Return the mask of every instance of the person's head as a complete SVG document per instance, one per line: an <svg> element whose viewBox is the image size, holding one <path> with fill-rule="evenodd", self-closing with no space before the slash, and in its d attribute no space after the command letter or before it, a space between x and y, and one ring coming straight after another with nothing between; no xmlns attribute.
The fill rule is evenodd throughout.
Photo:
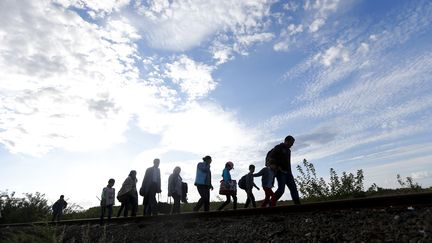
<svg viewBox="0 0 432 243"><path fill-rule="evenodd" d="M229 169L230 170L234 168L234 166L233 162L229 161L227 163L226 161L225 167Z"/></svg>
<svg viewBox="0 0 432 243"><path fill-rule="evenodd" d="M158 168L160 163L160 159L156 158L157 159L154 159L153 163L155 168Z"/></svg>
<svg viewBox="0 0 432 243"><path fill-rule="evenodd" d="M61 199L63 200L64 199L64 195L61 195L60 198Z"/></svg>
<svg viewBox="0 0 432 243"><path fill-rule="evenodd" d="M212 161L212 160L211 156L207 155L208 156L203 157L203 161L209 163L209 165Z"/></svg>
<svg viewBox="0 0 432 243"><path fill-rule="evenodd" d="M114 185L115 181L112 177L110 180L109 178L108 185L110 187L112 187Z"/></svg>
<svg viewBox="0 0 432 243"><path fill-rule="evenodd" d="M294 137L290 135L289 135L285 138L284 143L287 147L291 148L295 141Z"/></svg>
<svg viewBox="0 0 432 243"><path fill-rule="evenodd" d="M253 173L255 171L255 167L252 163L250 166L249 164L249 169L250 173Z"/></svg>
<svg viewBox="0 0 432 243"><path fill-rule="evenodd" d="M275 163L271 163L267 166L273 170L276 170L277 168L277 167Z"/></svg>
<svg viewBox="0 0 432 243"><path fill-rule="evenodd" d="M137 172L135 170L131 170L133 171L130 171L129 176L133 178L136 178Z"/></svg>
<svg viewBox="0 0 432 243"><path fill-rule="evenodd" d="M174 174L180 174L181 170L182 169L178 166L176 166L173 171Z"/></svg>

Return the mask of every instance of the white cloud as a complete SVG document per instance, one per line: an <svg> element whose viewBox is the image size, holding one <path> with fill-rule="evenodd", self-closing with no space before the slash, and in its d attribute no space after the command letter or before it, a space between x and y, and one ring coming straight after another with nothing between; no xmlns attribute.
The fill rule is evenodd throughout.
<svg viewBox="0 0 432 243"><path fill-rule="evenodd" d="M109 14L113 12L117 11L126 6L130 4L130 0L105 0L101 1L97 0L53 0L53 2L57 3L67 8L72 6L77 8L84 9L88 9L91 16L92 14L94 18L99 17L104 17Z"/></svg>
<svg viewBox="0 0 432 243"><path fill-rule="evenodd" d="M177 60L172 63L166 64L166 76L172 80L176 84L180 86L181 90L189 96L189 99L195 99L207 95L208 93L216 88L216 84L211 75L212 70L213 72L213 67L209 66L205 64L196 62L184 55Z"/></svg>
<svg viewBox="0 0 432 243"><path fill-rule="evenodd" d="M294 46L306 46L314 42L318 42L325 38L321 36L320 31L327 23L331 16L337 12L342 6L349 9L350 3L344 2L342 5L342 2L338 0L317 0L311 1L309 0L304 2L303 9L298 9L294 3L294 5L290 4L284 5L284 9L288 11L295 11L295 17L289 15L285 20L286 23L290 23L287 30L282 30L273 48L277 51L289 51ZM301 26L302 29L293 30L290 26ZM303 26L309 30L307 31L303 31ZM292 19L296 19L294 24Z"/></svg>
<svg viewBox="0 0 432 243"><path fill-rule="evenodd" d="M274 36L274 34L270 33L257 33L257 34L241 36L238 37L238 41L243 44L246 45L252 45L253 43L260 42L266 42L271 40Z"/></svg>
<svg viewBox="0 0 432 243"><path fill-rule="evenodd" d="M431 71L432 64L430 57L431 53L426 53L420 56L414 55L397 64L393 64L391 69L384 71L378 66L373 67L374 75L367 77L359 77L353 80L348 89L343 89L328 96L313 99L302 107L291 111L284 115L276 116L269 120L268 129L279 130L288 124L293 124L315 121L318 131L325 131L330 127L338 134L337 139L324 146L310 144L310 146L303 149L298 153L307 155L307 157L316 159L339 154L362 145L384 142L384 143L409 136L420 135L428 130L432 124L427 118L423 118L427 110L431 108L432 97L423 91L430 89L427 78ZM412 120L413 116L418 118ZM403 100L398 99L403 97Z"/></svg>
<svg viewBox="0 0 432 243"><path fill-rule="evenodd" d="M193 60L185 55L170 58L148 57L141 57L136 43L141 37L136 28L125 18L109 18L100 25L89 23L72 10L65 9L63 5L55 5L47 1L43 2L24 1L17 4L13 1L2 1L0 13L5 24L0 27L0 98L2 116L0 118L0 141L11 153L21 153L39 156L57 148L76 151L83 151L109 148L115 144L126 142L125 134L132 119L145 132L161 136L160 148L171 146L175 149L189 151L196 147L204 150L201 138L184 132L197 130L197 134L211 136L214 149L220 150L223 144L232 145L233 150L239 149L233 144L243 137L250 138L244 126L237 122L234 114L213 106L203 106L195 102L196 99L205 97L218 85L212 76L213 66ZM271 34L251 35L245 32L245 45L271 38ZM261 12L262 2L242 4ZM255 26L250 16L243 16L242 20L247 20L244 26ZM144 79L137 66L141 63L144 67ZM219 57L222 62L228 58L228 54ZM174 145L179 139L183 139L180 144ZM211 128L216 126L220 127L221 131ZM39 25L47 28L32 28ZM26 25L30 21L34 25Z"/></svg>
<svg viewBox="0 0 432 243"><path fill-rule="evenodd" d="M153 0L145 4L138 4L137 8L140 14L135 20L138 26L142 26L142 30L147 41L152 47L170 50L186 50L199 45L206 41L212 36L218 34L218 32L231 32L235 35L254 35L260 33L263 26L261 22L264 17L268 15L268 10L271 2L266 0L240 1L233 2L228 0L218 1L207 1L203 0L181 1L174 1L170 2L166 1Z"/></svg>
<svg viewBox="0 0 432 243"><path fill-rule="evenodd" d="M428 171L419 171L417 172L412 172L411 175L412 179L417 180L430 177L432 176L432 173Z"/></svg>
<svg viewBox="0 0 432 243"><path fill-rule="evenodd" d="M349 61L349 54L347 50L343 47L344 46L340 44L336 46L333 46L328 49L323 53L318 55L317 57L321 59L321 63L326 66L330 66L331 65L335 62L339 60L345 62Z"/></svg>
<svg viewBox="0 0 432 243"><path fill-rule="evenodd" d="M38 2L30 1L2 1L0 11L5 25L0 26L0 33L7 33L0 41L0 98L1 102L0 133L0 141L13 153L23 153L35 155L41 155L55 148L64 148L70 150L88 150L109 148L112 144L126 141L123 134L133 113L140 109L144 110L160 106L164 101L158 98L158 90L138 82L139 72L135 65L137 57L137 48L134 42L139 36L134 28L124 19L109 21L102 27L86 22L74 12L52 4L47 1ZM34 26L44 26L44 28L34 28ZM139 106L134 104L140 102Z"/></svg>
<svg viewBox="0 0 432 243"><path fill-rule="evenodd" d="M309 27L309 31L313 33L318 31L325 23L325 19L323 18L318 18L316 19L311 23Z"/></svg>

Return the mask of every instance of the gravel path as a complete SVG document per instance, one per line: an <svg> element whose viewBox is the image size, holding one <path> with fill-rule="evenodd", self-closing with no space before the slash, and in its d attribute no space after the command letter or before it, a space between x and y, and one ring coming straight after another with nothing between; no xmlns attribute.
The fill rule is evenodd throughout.
<svg viewBox="0 0 432 243"><path fill-rule="evenodd" d="M154 221L147 221L134 224L108 225L104 226L94 225L70 226L56 228L56 242L186 242L432 242L432 207L413 209L409 208L368 209L328 211L320 212L277 214L266 214L250 216L242 216L218 218L196 218L188 220L176 219L162 222ZM8 240L4 236L33 231L30 226L19 228L0 229L0 240Z"/></svg>

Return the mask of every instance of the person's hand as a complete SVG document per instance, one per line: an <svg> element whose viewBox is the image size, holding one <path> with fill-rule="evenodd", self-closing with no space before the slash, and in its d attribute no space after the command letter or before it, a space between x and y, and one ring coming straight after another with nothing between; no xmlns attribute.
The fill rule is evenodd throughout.
<svg viewBox="0 0 432 243"><path fill-rule="evenodd" d="M213 190L214 189L213 186L210 186L210 189Z"/></svg>

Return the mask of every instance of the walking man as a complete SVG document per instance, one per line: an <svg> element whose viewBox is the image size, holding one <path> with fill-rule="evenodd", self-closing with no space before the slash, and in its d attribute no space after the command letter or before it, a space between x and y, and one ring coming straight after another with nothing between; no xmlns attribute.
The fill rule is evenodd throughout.
<svg viewBox="0 0 432 243"><path fill-rule="evenodd" d="M275 193L276 200L279 200L283 194L285 190L285 185L289 188L292 199L295 204L300 204L299 196L298 192L292 172L291 167L291 148L296 140L290 135L285 138L283 143L276 145L273 149L268 152L266 159L266 164L270 164L274 163L277 167L276 177L278 182L278 187Z"/></svg>
<svg viewBox="0 0 432 243"><path fill-rule="evenodd" d="M146 170L141 189L140 188L140 193L142 192L144 199L144 215L158 215L157 208L156 194L161 192L161 178L159 166L160 160L156 158L153 162L154 165Z"/></svg>

